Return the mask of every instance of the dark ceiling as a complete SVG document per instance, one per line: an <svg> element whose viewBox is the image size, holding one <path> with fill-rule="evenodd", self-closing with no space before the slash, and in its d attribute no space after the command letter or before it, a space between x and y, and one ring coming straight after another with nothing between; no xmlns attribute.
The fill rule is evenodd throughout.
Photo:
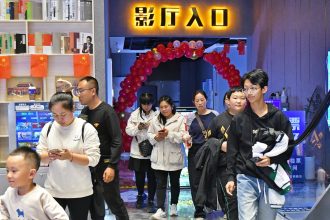
<svg viewBox="0 0 330 220"><path fill-rule="evenodd" d="M125 37L124 45L123 49L128 50L140 50L151 49L155 47L159 44L161 43L165 45L167 45L168 42L172 42L176 40L183 41L198 40L202 40L204 44L204 48L207 48L217 43L222 44L237 44L239 40L247 41L245 40L247 39L241 39L219 38L185 38L175 37L171 38L167 37L166 38L156 37Z"/></svg>

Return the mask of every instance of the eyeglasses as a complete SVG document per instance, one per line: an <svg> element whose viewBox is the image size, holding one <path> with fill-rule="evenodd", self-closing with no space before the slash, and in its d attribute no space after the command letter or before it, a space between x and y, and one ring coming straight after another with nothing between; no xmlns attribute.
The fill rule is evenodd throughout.
<svg viewBox="0 0 330 220"><path fill-rule="evenodd" d="M56 118L63 118L67 116L67 113L63 113L59 114L52 113L52 117L55 119Z"/></svg>
<svg viewBox="0 0 330 220"><path fill-rule="evenodd" d="M76 94L79 95L84 92L84 91L93 89L95 87L91 88L79 89L76 89Z"/></svg>
<svg viewBox="0 0 330 220"><path fill-rule="evenodd" d="M259 88L260 90L260 87L254 86L253 86L249 88L243 88L243 92L246 94L250 93L249 92L250 90L251 93L255 93Z"/></svg>

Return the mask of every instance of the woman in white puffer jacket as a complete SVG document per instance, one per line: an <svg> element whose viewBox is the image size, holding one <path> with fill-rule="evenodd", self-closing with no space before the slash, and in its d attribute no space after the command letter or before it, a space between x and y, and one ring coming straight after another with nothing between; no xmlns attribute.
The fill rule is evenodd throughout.
<svg viewBox="0 0 330 220"><path fill-rule="evenodd" d="M139 108L132 112L127 124L126 131L127 134L133 137L130 150L129 169L135 172L136 185L138 192L136 204L136 208L140 209L143 208L143 204L145 197L144 193L145 179L147 174L148 188L148 201L147 212L151 213L155 213L154 203L154 199L156 188L156 181L154 171L151 167L150 156L145 157L141 155L138 144L147 139L148 139L147 132L151 121L158 113L153 105L154 101L152 94L148 93L142 93L139 98Z"/></svg>
<svg viewBox="0 0 330 220"><path fill-rule="evenodd" d="M171 205L170 216L177 216L177 206L180 189L180 184L179 182L181 171L184 166L184 153L181 145L183 141L183 137L189 133L185 129L185 119L180 113L176 113L176 109L172 99L168 96L162 96L159 101L160 114L153 119L148 130L148 136L149 140L154 146L151 155L151 167L155 170L155 174L157 182L157 187L156 191L157 197L157 203L158 211L150 218L154 219L158 219L166 217L165 209L164 205L166 197L167 179L170 175L171 195Z"/></svg>

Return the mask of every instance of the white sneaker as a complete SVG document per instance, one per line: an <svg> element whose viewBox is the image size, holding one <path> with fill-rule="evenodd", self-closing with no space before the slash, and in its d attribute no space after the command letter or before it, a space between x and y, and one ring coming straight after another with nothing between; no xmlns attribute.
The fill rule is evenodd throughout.
<svg viewBox="0 0 330 220"><path fill-rule="evenodd" d="M151 216L150 219L159 220L165 218L166 218L166 214L160 207L156 212L156 213Z"/></svg>
<svg viewBox="0 0 330 220"><path fill-rule="evenodd" d="M170 208L170 216L178 216L177 209L177 205L176 204L172 204Z"/></svg>

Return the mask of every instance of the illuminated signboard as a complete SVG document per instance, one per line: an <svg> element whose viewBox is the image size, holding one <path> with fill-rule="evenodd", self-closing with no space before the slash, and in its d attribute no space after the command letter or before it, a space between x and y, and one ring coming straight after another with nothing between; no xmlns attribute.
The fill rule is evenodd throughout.
<svg viewBox="0 0 330 220"><path fill-rule="evenodd" d="M146 3L145 5L137 4L133 5L130 15L131 18L129 19L130 25L135 31L140 30L148 31L163 30L161 31L168 30L184 29L189 30L225 30L230 27L231 15L229 7L221 6L208 6L208 7L192 5L193 6L167 5L153 5Z"/></svg>

